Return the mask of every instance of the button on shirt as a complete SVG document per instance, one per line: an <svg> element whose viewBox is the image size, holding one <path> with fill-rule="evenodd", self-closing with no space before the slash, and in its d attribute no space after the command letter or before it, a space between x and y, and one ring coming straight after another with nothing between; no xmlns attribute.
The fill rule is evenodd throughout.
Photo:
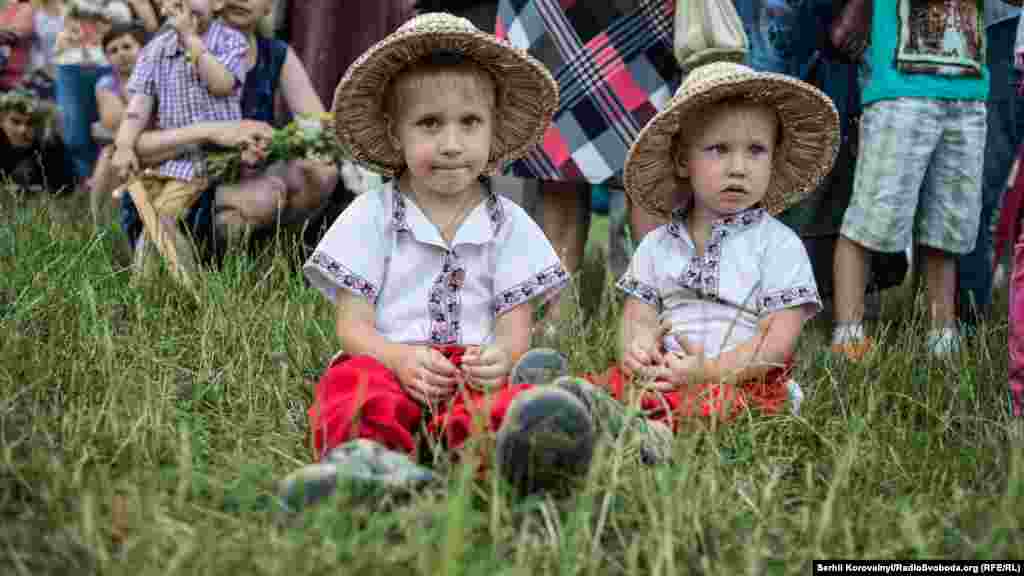
<svg viewBox="0 0 1024 576"><path fill-rule="evenodd" d="M810 319L822 308L811 265L802 241L792 230L759 207L715 221L703 255L697 256L695 245L684 224L685 213L676 211L671 222L649 233L637 248L628 270L616 285L620 290L655 308L662 319L671 322L671 334L684 336L692 342L702 344L707 354L713 357L747 341L757 333L759 321L774 312L789 308L801 308ZM665 347L671 349L674 345L666 336Z"/></svg>
<svg viewBox="0 0 1024 576"><path fill-rule="evenodd" d="M157 124L160 129L178 128L205 121L241 121L241 88L246 77L248 41L244 34L226 26L218 21L213 21L202 38L207 51L223 65L237 79L235 92L225 97L214 96L200 78L196 66L190 63L176 31L165 31L149 42L142 51L127 87L128 94L144 94L156 98ZM195 151L164 162L158 170L161 175L181 180L188 181L201 174L202 159Z"/></svg>
<svg viewBox="0 0 1024 576"><path fill-rule="evenodd" d="M519 305L562 289L570 279L540 227L517 205L488 191L480 204L473 209L457 230L451 245L445 243L438 230L412 200L397 190L392 180L379 191L358 196L344 213L335 221L303 268L312 285L334 303L340 289L364 296L375 308L377 332L390 341L401 343L480 345L492 342L495 319Z"/></svg>

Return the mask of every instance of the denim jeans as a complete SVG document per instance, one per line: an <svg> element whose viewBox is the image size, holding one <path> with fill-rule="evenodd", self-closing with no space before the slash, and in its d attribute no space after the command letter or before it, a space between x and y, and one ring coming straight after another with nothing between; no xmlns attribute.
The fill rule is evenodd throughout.
<svg viewBox="0 0 1024 576"><path fill-rule="evenodd" d="M985 314L990 306L993 272L991 257L993 247L992 220L1005 192L1006 182L1018 147L1024 137L1024 106L1015 93L1022 76L1013 66L1013 53L1018 19L1009 19L987 28L987 36L991 86L987 110L987 131L982 189L981 219L975 248L972 252L960 257L958 269L960 317L969 324L975 323L979 314Z"/></svg>
<svg viewBox="0 0 1024 576"><path fill-rule="evenodd" d="M95 95L95 86L99 77L110 71L110 67L87 66L73 64L56 66L56 102L61 112L63 140L70 159L73 174L81 180L90 177L99 154L99 147L94 141L91 134L91 124L98 120L98 110Z"/></svg>

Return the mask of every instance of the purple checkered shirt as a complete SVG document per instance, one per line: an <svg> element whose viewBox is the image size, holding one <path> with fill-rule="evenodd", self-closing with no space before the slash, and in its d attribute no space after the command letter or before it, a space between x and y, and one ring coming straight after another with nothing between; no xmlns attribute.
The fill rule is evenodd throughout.
<svg viewBox="0 0 1024 576"><path fill-rule="evenodd" d="M178 33L172 30L160 34L147 44L140 56L127 87L128 94L142 93L156 98L157 125L161 129L179 128L200 122L242 120L241 95L247 69L246 60L248 41L245 35L214 20L202 38L208 51L238 79L235 92L227 97L217 97L212 95L199 77L196 68L188 62L185 51L178 41ZM199 152L193 151L162 163L158 174L187 182L202 174L203 157Z"/></svg>

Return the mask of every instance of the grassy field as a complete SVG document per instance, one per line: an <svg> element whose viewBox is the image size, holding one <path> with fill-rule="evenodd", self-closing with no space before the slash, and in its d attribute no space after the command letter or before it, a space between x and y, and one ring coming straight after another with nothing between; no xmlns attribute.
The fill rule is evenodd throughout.
<svg viewBox="0 0 1024 576"><path fill-rule="evenodd" d="M935 363L922 353L921 307L904 290L885 297L880 348L861 365L848 365L827 355L825 319L810 326L801 342L796 375L808 394L800 416L746 417L728 427L692 431L677 439L674 464L645 469L623 461L611 445L602 445L590 475L570 498L516 500L494 479L479 481L440 457L434 465L446 482L416 494L372 496L343 489L331 502L298 517L276 514L271 497L275 480L311 459L305 411L311 399L311 383L336 349L331 311L280 252L230 261L206 279L199 304L165 280L132 283L114 234L93 235L84 205L71 201L16 201L5 196L0 203L0 569L3 574L433 574L806 574L816 558L1024 558L1024 456L1006 413L1006 320L988 324L952 364ZM601 370L615 357L614 334L619 309L596 253L589 259L559 343L577 370Z"/></svg>

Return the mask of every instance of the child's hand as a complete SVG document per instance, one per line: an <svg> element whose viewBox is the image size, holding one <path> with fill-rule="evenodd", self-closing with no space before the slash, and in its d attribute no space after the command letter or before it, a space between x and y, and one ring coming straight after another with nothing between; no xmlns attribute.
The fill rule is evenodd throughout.
<svg viewBox="0 0 1024 576"><path fill-rule="evenodd" d="M198 26L197 19L190 9L185 6L183 2L179 3L173 3L169 10L169 20L172 26L178 33L183 40L189 38L197 33Z"/></svg>
<svg viewBox="0 0 1024 576"><path fill-rule="evenodd" d="M663 364L663 355L659 349L657 343L647 338L635 338L623 355L623 366L627 374L638 374L645 377L658 377L661 372L658 368Z"/></svg>
<svg viewBox="0 0 1024 576"><path fill-rule="evenodd" d="M669 378L674 388L691 384L698 384L704 381L703 372L704 361L701 356L685 354L668 353L665 358L665 367L669 374Z"/></svg>
<svg viewBox="0 0 1024 576"><path fill-rule="evenodd" d="M133 147L121 146L117 146L111 160L111 165L116 174L123 180L128 180L139 170L139 162L137 156Z"/></svg>
<svg viewBox="0 0 1024 576"><path fill-rule="evenodd" d="M467 385L478 390L491 390L500 386L508 375L512 367L511 359L502 347L493 345L484 347L471 346L467 348L462 358L462 369L467 379Z"/></svg>
<svg viewBox="0 0 1024 576"><path fill-rule="evenodd" d="M407 393L416 400L427 405L437 404L445 401L453 395L457 386L456 378L458 371L451 362L435 349L423 346L418 346L410 349L410 354L403 354L396 371L399 381Z"/></svg>

